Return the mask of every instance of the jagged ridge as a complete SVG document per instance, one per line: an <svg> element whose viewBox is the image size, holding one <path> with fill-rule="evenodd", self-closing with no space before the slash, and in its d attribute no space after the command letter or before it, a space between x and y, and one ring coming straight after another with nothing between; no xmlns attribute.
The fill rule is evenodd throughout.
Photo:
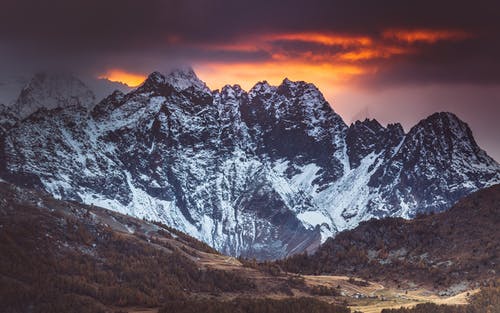
<svg viewBox="0 0 500 313"><path fill-rule="evenodd" d="M178 71L166 76L158 72L152 73L142 85L127 95L117 91L102 101L89 113L80 106L38 111L22 121L11 125L2 140L0 169L4 178L45 189L57 197L97 204L121 212L160 221L189 233L228 254L273 258L313 249L322 241L341 230L354 227L361 221L374 217L393 216L411 217L419 212L444 210L462 196L500 181L500 166L477 146L467 125L450 113L436 114L422 121L405 134L399 124L384 127L375 121L366 121L347 126L331 108L315 85L285 79L279 87L259 82L248 93L237 86L226 86L220 91L210 91L192 71Z"/></svg>

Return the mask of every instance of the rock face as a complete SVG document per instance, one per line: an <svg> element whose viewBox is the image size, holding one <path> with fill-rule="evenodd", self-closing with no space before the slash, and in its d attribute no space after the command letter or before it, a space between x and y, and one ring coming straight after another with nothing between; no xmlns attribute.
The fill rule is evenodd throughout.
<svg viewBox="0 0 500 313"><path fill-rule="evenodd" d="M153 72L141 86L127 94L117 91L100 102L90 112L82 105L48 106L7 127L0 148L0 175L6 180L46 190L57 197L91 203L136 216L160 221L186 232L228 254L272 259L315 248L321 242L341 230L354 227L361 221L376 217L391 216L412 217L418 212L444 210L462 196L500 181L500 166L476 145L468 126L451 113L438 113L422 121L405 134L400 124L383 127L376 121L368 120L347 126L332 109L315 86L304 82L293 82L286 79L277 87L261 81L247 93L238 86L226 86L220 91L210 91L192 70L178 70L166 75Z"/></svg>

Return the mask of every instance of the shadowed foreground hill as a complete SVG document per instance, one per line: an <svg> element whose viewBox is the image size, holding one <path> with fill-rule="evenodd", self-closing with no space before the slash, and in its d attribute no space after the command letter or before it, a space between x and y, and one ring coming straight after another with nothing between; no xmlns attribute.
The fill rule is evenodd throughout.
<svg viewBox="0 0 500 313"><path fill-rule="evenodd" d="M476 286L498 277L500 270L500 184L477 192L461 200L449 210L443 213L420 216L413 220L406 220L399 218L389 218L364 222L354 229L340 233L333 239L327 240L313 256L305 254L294 256L278 263L286 270L299 273L337 273L348 274L400 284L406 282L417 283L440 289L444 287L461 288L466 285Z"/></svg>
<svg viewBox="0 0 500 313"><path fill-rule="evenodd" d="M236 308L244 305L270 308L266 312L278 312L285 307L288 312L301 312L304 307L318 308L309 312L327 312L346 313L349 309L310 298L292 298L293 293L287 284L286 277L277 283L288 298L284 300L271 300L264 298L270 292L259 287L253 278L237 267L227 269L207 266L199 260L226 259L204 243L165 226L144 221L100 208L71 202L56 200L48 195L23 189L0 181L0 312L90 312L128 312L135 307L165 307L164 312L198 312L199 303L219 303L215 299L230 295L241 296L246 295L246 299L218 304L218 307Z"/></svg>

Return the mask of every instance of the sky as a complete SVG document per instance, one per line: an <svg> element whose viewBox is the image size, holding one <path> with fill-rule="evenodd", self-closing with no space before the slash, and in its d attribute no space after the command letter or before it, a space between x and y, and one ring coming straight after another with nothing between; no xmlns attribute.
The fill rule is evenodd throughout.
<svg viewBox="0 0 500 313"><path fill-rule="evenodd" d="M103 78L136 86L153 70L166 71L170 68L189 65L214 90L226 84L238 84L248 90L258 81L266 80L277 85L285 78L308 81L318 86L334 109L348 124L356 119L375 118L382 123L401 122L406 130L423 118L437 111L452 111L470 125L478 143L496 160L500 160L500 17L500 1L421 0L417 1L384 0L378 1L300 0L281 1L189 0L72 0L0 0L0 79L42 70L69 70L79 75Z"/></svg>

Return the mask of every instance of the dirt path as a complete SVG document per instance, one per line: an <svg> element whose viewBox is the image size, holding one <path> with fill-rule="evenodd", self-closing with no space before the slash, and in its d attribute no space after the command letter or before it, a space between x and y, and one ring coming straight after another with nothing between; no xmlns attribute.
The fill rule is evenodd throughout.
<svg viewBox="0 0 500 313"><path fill-rule="evenodd" d="M365 313L380 313L382 309L387 309L404 307L409 308L421 303L425 303L429 302L437 304L458 305L466 305L468 302L468 296L472 295L480 291L478 289L466 291L450 297L441 297L436 294L423 289L405 292L401 290L391 289L386 289L374 293L379 297L375 301L363 300L355 301L351 307L354 312L356 310Z"/></svg>
<svg viewBox="0 0 500 313"><path fill-rule="evenodd" d="M350 277L344 276L337 276L323 275L319 276L311 275L305 275L304 277L307 284L312 285L322 285L335 288L338 287L348 296L352 296L356 294L360 294L368 296L372 296L376 292L384 289L384 286L378 283L373 282L369 282L369 286L362 286L349 282Z"/></svg>

